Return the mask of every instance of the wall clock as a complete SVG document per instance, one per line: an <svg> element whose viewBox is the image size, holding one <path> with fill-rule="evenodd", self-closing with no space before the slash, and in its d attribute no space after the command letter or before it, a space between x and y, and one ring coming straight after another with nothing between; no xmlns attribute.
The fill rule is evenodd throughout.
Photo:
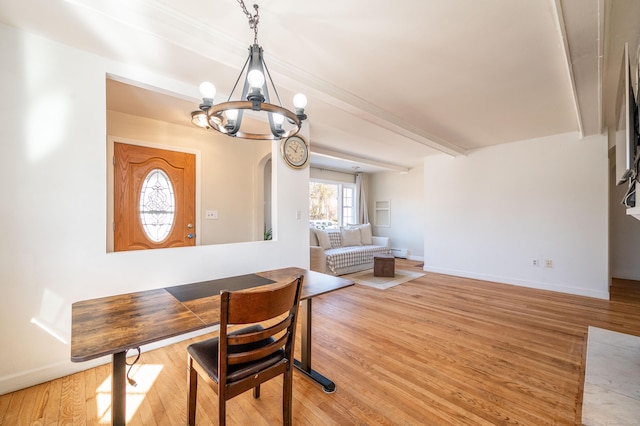
<svg viewBox="0 0 640 426"><path fill-rule="evenodd" d="M308 143L301 136L291 136L291 137L284 139L281 144L281 152L284 160L290 168L299 169L304 168L308 164L310 155Z"/></svg>

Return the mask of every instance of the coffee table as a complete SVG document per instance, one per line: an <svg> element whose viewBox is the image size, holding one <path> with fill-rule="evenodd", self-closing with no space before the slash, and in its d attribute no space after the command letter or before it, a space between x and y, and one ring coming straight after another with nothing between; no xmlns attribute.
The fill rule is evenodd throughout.
<svg viewBox="0 0 640 426"><path fill-rule="evenodd" d="M375 254L374 257L374 277L395 277L395 257L390 254Z"/></svg>

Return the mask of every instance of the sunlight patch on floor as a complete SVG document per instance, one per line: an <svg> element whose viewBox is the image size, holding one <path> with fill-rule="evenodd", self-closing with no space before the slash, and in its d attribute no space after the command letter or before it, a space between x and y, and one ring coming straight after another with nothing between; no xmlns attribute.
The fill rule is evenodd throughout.
<svg viewBox="0 0 640 426"><path fill-rule="evenodd" d="M139 366L134 366L129 376L138 384L135 387L127 382L126 393L126 420L128 423L138 409L163 368L163 366L158 364L147 364ZM110 374L96 390L97 413L99 420L99 424L111 424L111 393L112 377Z"/></svg>

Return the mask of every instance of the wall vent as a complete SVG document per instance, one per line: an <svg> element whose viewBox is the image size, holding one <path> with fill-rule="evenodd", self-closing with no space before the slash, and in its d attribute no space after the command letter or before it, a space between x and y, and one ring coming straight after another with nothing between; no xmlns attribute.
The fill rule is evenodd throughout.
<svg viewBox="0 0 640 426"><path fill-rule="evenodd" d="M394 257L398 258L402 258L407 259L408 257L408 249L404 248L391 248L391 254L395 256Z"/></svg>

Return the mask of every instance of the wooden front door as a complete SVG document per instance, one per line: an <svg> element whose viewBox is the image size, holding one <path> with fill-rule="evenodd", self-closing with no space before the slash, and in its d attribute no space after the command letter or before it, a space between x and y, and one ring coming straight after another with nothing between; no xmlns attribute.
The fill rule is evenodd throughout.
<svg viewBox="0 0 640 426"><path fill-rule="evenodd" d="M115 142L114 147L114 250L119 251L189 246L195 245L195 155L186 153L125 144Z"/></svg>

